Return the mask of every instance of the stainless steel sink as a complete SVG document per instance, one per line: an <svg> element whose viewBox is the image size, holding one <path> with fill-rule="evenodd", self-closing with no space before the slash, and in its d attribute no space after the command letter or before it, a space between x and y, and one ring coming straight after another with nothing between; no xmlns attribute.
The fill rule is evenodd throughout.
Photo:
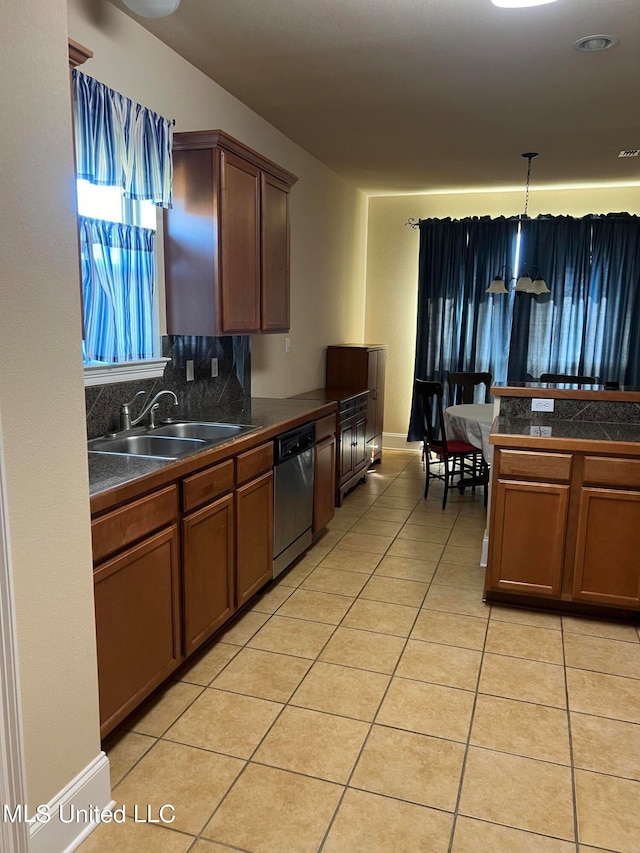
<svg viewBox="0 0 640 853"><path fill-rule="evenodd" d="M203 440L141 434L143 435L132 435L113 438L98 438L88 442L88 450L108 454L143 456L164 459L175 459L202 449L208 444Z"/></svg>
<svg viewBox="0 0 640 853"><path fill-rule="evenodd" d="M234 438L244 433L252 430L257 427L244 425L202 422L175 422L158 427L153 430L152 436L167 436L191 439L195 438L217 443Z"/></svg>
<svg viewBox="0 0 640 853"><path fill-rule="evenodd" d="M229 424L188 421L178 421L164 424L153 429L133 434L116 434L112 437L106 436L88 441L88 451L106 454L148 457L160 459L176 459L232 439L257 428L250 425Z"/></svg>

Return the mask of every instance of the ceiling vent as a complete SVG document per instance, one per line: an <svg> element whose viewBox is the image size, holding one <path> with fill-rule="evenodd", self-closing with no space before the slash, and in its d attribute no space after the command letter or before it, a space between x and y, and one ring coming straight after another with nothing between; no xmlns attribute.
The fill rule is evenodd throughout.
<svg viewBox="0 0 640 853"><path fill-rule="evenodd" d="M625 158L638 157L640 154L640 149L629 149L627 150L623 150L619 152L618 157L621 158Z"/></svg>

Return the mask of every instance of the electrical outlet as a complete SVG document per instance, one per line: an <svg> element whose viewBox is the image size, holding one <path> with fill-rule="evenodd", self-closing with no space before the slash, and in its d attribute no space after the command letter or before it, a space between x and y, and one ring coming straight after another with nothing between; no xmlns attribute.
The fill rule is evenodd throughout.
<svg viewBox="0 0 640 853"><path fill-rule="evenodd" d="M194 360L186 360L186 381L194 381Z"/></svg>
<svg viewBox="0 0 640 853"><path fill-rule="evenodd" d="M552 427L550 426L540 426L540 435L543 437L551 437L552 435Z"/></svg>
<svg viewBox="0 0 640 853"><path fill-rule="evenodd" d="M530 435L533 436L540 436L541 432L541 427L539 426L533 425L535 426L530 426Z"/></svg>
<svg viewBox="0 0 640 853"><path fill-rule="evenodd" d="M287 337L285 339L285 354L288 354L290 351L290 339L291 338Z"/></svg>
<svg viewBox="0 0 640 853"><path fill-rule="evenodd" d="M532 398L531 403L531 411L548 412L554 412L554 398Z"/></svg>
<svg viewBox="0 0 640 853"><path fill-rule="evenodd" d="M211 361L211 374L212 378L214 378L218 377L218 359L216 358L212 358Z"/></svg>

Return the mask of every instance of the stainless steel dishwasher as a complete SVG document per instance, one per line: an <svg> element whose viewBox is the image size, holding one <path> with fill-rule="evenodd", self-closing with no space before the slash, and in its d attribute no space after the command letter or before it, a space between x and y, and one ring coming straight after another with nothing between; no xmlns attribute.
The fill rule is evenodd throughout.
<svg viewBox="0 0 640 853"><path fill-rule="evenodd" d="M273 577L277 576L311 544L313 509L315 424L311 423L282 434L274 439L274 538Z"/></svg>

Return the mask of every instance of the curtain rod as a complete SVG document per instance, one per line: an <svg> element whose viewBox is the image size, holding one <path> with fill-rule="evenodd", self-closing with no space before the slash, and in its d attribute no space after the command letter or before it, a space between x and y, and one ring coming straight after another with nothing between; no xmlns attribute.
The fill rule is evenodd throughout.
<svg viewBox="0 0 640 853"><path fill-rule="evenodd" d="M414 229L419 228L419 220L417 220L413 217L410 217L405 224L413 228Z"/></svg>

